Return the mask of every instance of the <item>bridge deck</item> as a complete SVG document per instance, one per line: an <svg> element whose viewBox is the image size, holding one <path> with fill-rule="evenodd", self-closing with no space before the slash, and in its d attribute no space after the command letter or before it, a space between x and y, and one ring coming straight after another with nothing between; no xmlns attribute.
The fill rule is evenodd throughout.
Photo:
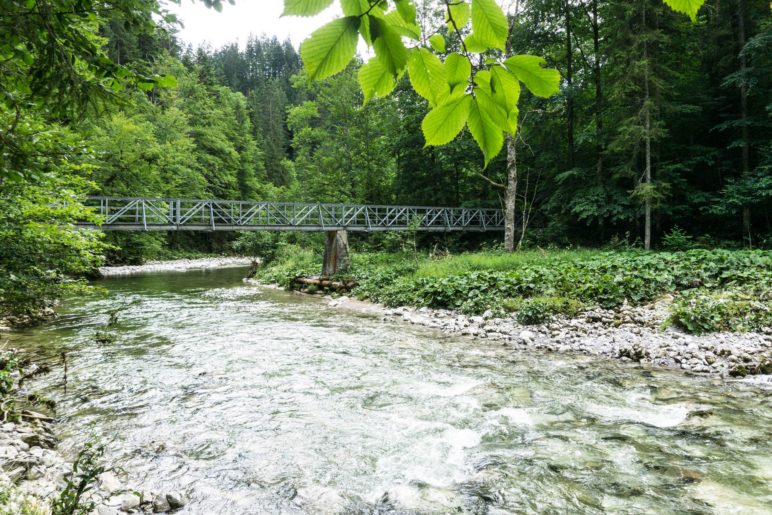
<svg viewBox="0 0 772 515"><path fill-rule="evenodd" d="M452 231L503 231L503 212L496 209L334 204L316 203L255 202L241 201L108 197L89 197L87 204L105 218L100 229L115 231L236 231L270 230L275 231L322 231L343 230L367 232L372 231L395 231L413 229L423 231L447 232ZM81 223L86 227L96 227L92 224Z"/></svg>

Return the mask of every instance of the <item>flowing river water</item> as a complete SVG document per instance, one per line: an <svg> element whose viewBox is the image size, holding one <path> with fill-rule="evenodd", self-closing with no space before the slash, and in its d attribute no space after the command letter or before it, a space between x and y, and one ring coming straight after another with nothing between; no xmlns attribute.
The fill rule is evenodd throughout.
<svg viewBox="0 0 772 515"><path fill-rule="evenodd" d="M63 390L61 368L37 381L35 387L58 402L60 446L71 453L95 436L106 446L106 461L127 471L129 485L158 491L183 490L190 500L182 513L605 513L772 513L772 401L769 389L741 382L725 382L595 358L519 350L497 343L451 336L369 315L327 307L321 299L243 284L244 269L155 274L104 280L100 284L107 292L67 301L59 319L43 327L16 334L10 344L47 355L68 354L67 392ZM108 331L116 337L112 343L96 343L97 331ZM111 312L117 312L117 324L106 329Z"/></svg>

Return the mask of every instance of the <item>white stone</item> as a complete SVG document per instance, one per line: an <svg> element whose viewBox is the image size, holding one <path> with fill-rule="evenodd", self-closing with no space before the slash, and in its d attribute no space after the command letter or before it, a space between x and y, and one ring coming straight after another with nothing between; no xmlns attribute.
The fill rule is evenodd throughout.
<svg viewBox="0 0 772 515"><path fill-rule="evenodd" d="M140 498L136 494L130 493L126 493L121 495L121 499L120 508L125 511L127 511L136 508L140 505Z"/></svg>
<svg viewBox="0 0 772 515"><path fill-rule="evenodd" d="M123 486L116 476L110 472L105 472L99 475L100 486L103 490L109 494L111 494L123 488Z"/></svg>

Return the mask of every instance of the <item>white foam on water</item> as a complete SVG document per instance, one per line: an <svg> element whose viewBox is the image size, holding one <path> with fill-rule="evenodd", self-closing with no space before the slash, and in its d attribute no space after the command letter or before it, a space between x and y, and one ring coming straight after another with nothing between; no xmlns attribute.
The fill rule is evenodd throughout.
<svg viewBox="0 0 772 515"><path fill-rule="evenodd" d="M510 423L517 425L532 426L536 423L533 417L526 409L506 407L490 413L491 416L496 417L506 417Z"/></svg>
<svg viewBox="0 0 772 515"><path fill-rule="evenodd" d="M627 421L644 424L660 428L668 428L677 426L685 421L689 415L690 409L685 405L676 404L663 406L646 403L641 403L635 407L620 406L592 405L587 406L587 411L594 415L606 420L618 421Z"/></svg>

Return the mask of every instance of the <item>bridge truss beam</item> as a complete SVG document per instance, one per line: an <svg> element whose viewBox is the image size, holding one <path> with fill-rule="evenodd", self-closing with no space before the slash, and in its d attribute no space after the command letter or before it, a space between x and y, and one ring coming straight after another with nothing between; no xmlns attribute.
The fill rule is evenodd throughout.
<svg viewBox="0 0 772 515"><path fill-rule="evenodd" d="M87 204L105 219L100 229L114 231L255 231L260 230L283 231L327 231L344 230L361 232L414 230L439 232L462 231L503 231L503 212L496 209L399 206L310 203L260 202L213 200L167 199L114 197L89 197ZM92 224L82 223L86 227L97 227Z"/></svg>

